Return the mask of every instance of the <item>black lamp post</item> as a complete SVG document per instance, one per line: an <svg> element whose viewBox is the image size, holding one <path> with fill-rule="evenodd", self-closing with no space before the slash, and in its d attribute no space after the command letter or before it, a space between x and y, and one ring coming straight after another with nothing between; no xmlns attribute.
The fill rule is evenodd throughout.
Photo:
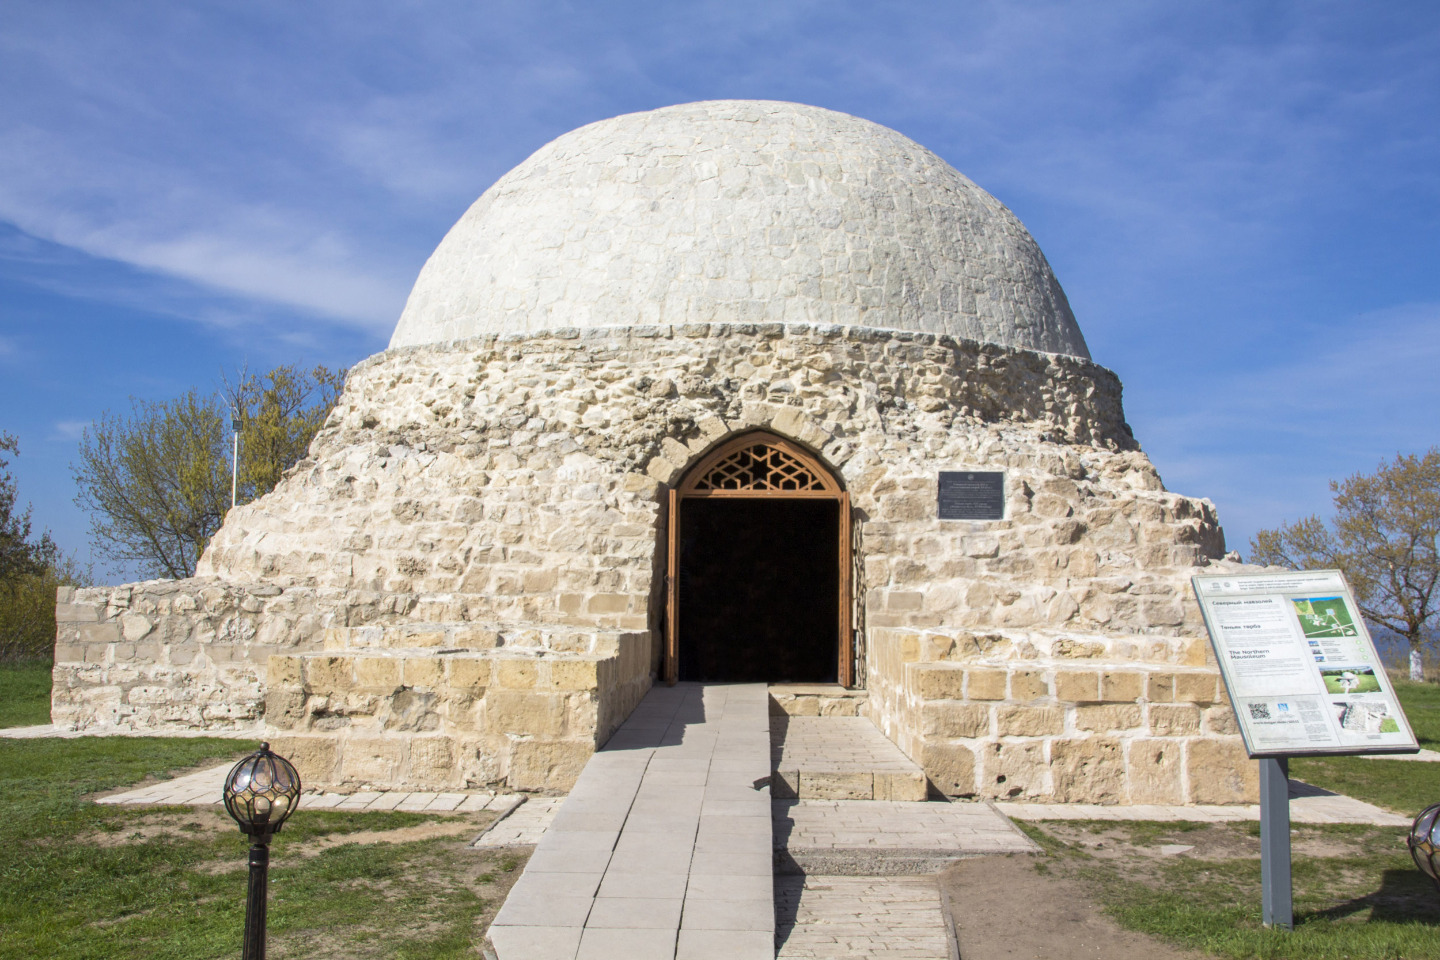
<svg viewBox="0 0 1440 960"><path fill-rule="evenodd" d="M1440 864L1436 864L1436 857L1440 852L1440 813L1440 804L1435 804L1428 807L1415 819L1407 839L1407 845L1418 868L1440 888Z"/></svg>
<svg viewBox="0 0 1440 960"><path fill-rule="evenodd" d="M297 806L301 791L301 784L297 771L286 759L271 752L268 743L262 743L259 750L238 762L227 775L223 795L226 810L251 839L247 904L242 960L265 960L266 907L268 883L269 841Z"/></svg>

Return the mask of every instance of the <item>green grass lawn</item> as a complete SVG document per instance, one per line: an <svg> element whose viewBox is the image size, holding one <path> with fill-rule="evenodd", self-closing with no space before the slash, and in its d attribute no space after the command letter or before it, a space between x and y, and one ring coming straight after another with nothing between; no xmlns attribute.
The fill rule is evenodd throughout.
<svg viewBox="0 0 1440 960"><path fill-rule="evenodd" d="M46 724L50 722L51 665L47 662L22 661L17 663L0 663L0 728Z"/></svg>
<svg viewBox="0 0 1440 960"><path fill-rule="evenodd" d="M0 959L195 960L238 956L244 919L246 841L220 808L115 808L87 802L85 796L209 761L222 762L237 757L237 741L213 739L108 738L0 741L0 847ZM476 851L465 845L493 815L452 816L394 813L344 813L300 810L273 843L269 913L271 958L474 958L476 941L518 872L521 860L509 853Z"/></svg>
<svg viewBox="0 0 1440 960"><path fill-rule="evenodd" d="M1084 823L1054 821L1023 826L1047 851L1036 865L1038 871L1080 879L1121 925L1214 956L1244 960L1344 960L1380 960L1440 958L1440 900L1432 884L1417 872L1402 842L1403 830L1353 825L1296 826L1293 832L1295 917L1294 932L1268 930L1262 926L1258 824ZM1187 856L1158 857L1158 846L1171 843L1195 846ZM1090 832L1098 847L1083 835Z"/></svg>

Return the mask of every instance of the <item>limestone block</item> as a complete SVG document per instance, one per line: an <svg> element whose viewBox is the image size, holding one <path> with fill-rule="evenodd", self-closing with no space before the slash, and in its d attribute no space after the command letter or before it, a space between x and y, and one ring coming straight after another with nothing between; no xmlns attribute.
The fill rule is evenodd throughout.
<svg viewBox="0 0 1440 960"><path fill-rule="evenodd" d="M982 704L971 704L956 700L925 702L921 709L921 726L925 738L948 739L984 737L990 735L990 707Z"/></svg>
<svg viewBox="0 0 1440 960"><path fill-rule="evenodd" d="M453 739L445 736L415 737L410 743L410 766L408 779L417 785L436 786L446 786L454 780L456 752Z"/></svg>
<svg viewBox="0 0 1440 960"><path fill-rule="evenodd" d="M864 701L856 697L820 697L819 702L819 716L837 716L854 717L862 715L861 711Z"/></svg>
<svg viewBox="0 0 1440 960"><path fill-rule="evenodd" d="M923 663L906 667L911 687L924 700L956 700L964 698L963 683L965 671L957 666L943 663ZM1004 675L1001 671L1002 684Z"/></svg>
<svg viewBox="0 0 1440 960"><path fill-rule="evenodd" d="M495 630L483 627L470 625L463 625L455 627L447 645L460 649L473 650L486 650L495 648L498 641L498 635Z"/></svg>
<svg viewBox="0 0 1440 960"><path fill-rule="evenodd" d="M490 682L492 662L483 659L458 657L446 659L447 684L451 689L463 691L478 696L482 695Z"/></svg>
<svg viewBox="0 0 1440 960"><path fill-rule="evenodd" d="M1008 672L1002 669L971 669L966 671L966 698L973 700L1005 700Z"/></svg>
<svg viewBox="0 0 1440 960"><path fill-rule="evenodd" d="M297 687L286 687L270 685L267 690L265 698L265 720L268 726L280 729L293 729L302 725L306 717L306 697L303 691Z"/></svg>
<svg viewBox="0 0 1440 960"><path fill-rule="evenodd" d="M974 796L976 792L974 753L967 747L957 744L928 741L923 744L920 763L926 775L938 791L947 796L958 797Z"/></svg>
<svg viewBox="0 0 1440 960"><path fill-rule="evenodd" d="M1215 703L1218 697L1219 676L1215 673L1208 672L1204 673L1181 673L1175 675L1175 702L1193 703L1204 705Z"/></svg>
<svg viewBox="0 0 1440 960"><path fill-rule="evenodd" d="M1247 757L1241 740L1237 737L1221 739L1191 739L1185 745L1187 778L1190 790L1189 802L1222 804L1258 802L1258 764Z"/></svg>
<svg viewBox="0 0 1440 960"><path fill-rule="evenodd" d="M542 791L568 791L574 784L584 766L594 751L593 743L572 741L529 740L515 742L511 745L507 779L508 786L514 790Z"/></svg>
<svg viewBox="0 0 1440 960"><path fill-rule="evenodd" d="M841 772L813 772L802 769L799 773L798 799L844 800L874 800L874 782L872 773L859 771Z"/></svg>
<svg viewBox="0 0 1440 960"><path fill-rule="evenodd" d="M1130 742L1128 752L1126 802L1133 804L1178 804L1184 802L1182 779L1182 752L1180 743L1168 740L1137 739Z"/></svg>
<svg viewBox="0 0 1440 960"><path fill-rule="evenodd" d="M874 777L874 800L882 800L912 802L918 802L927 800L927 785L925 776L920 773L895 773L875 772Z"/></svg>
<svg viewBox="0 0 1440 960"><path fill-rule="evenodd" d="M402 668L403 683L407 686L416 688L437 689L443 685L443 681L445 665L440 659L426 656L408 656L399 661Z"/></svg>
<svg viewBox="0 0 1440 960"><path fill-rule="evenodd" d="M1078 703L1100 701L1100 672L1092 670L1077 670L1061 669L1056 671L1055 694L1057 700Z"/></svg>
<svg viewBox="0 0 1440 960"><path fill-rule="evenodd" d="M1146 675L1142 673L1131 671L1105 671L1101 678L1101 699L1108 702L1135 702L1144 695Z"/></svg>
<svg viewBox="0 0 1440 960"><path fill-rule="evenodd" d="M305 680L307 688L313 691L329 692L342 692L351 689L355 684L353 659L345 656L317 656L304 658Z"/></svg>
<svg viewBox="0 0 1440 960"><path fill-rule="evenodd" d="M508 658L495 661L493 676L495 684L503 688L514 690L529 690L536 687L538 672L536 660Z"/></svg>
<svg viewBox="0 0 1440 960"><path fill-rule="evenodd" d="M340 775L344 782L381 785L398 782L401 768L405 760L407 741L400 738L389 737L385 738L349 738L344 742L340 758Z"/></svg>
<svg viewBox="0 0 1440 960"><path fill-rule="evenodd" d="M1240 730L1233 707L1227 704L1210 707L1203 709L1204 733L1223 736L1239 736Z"/></svg>
<svg viewBox="0 0 1440 960"><path fill-rule="evenodd" d="M552 660L543 665L542 679L537 684L538 688L550 690L579 691L595 690L599 688L599 666L596 660Z"/></svg>
<svg viewBox="0 0 1440 960"><path fill-rule="evenodd" d="M1134 729L1142 726L1143 721L1142 708L1137 704L1105 704L1105 705L1078 706L1075 711L1076 728L1080 730L1103 732Z"/></svg>
<svg viewBox="0 0 1440 960"><path fill-rule="evenodd" d="M389 657L356 657L354 663L356 685L363 689L390 691L401 685L401 660Z"/></svg>
<svg viewBox="0 0 1440 960"><path fill-rule="evenodd" d="M1125 766L1121 742L1114 739L1096 737L1082 740L1066 739L1051 741L1050 748L1055 800L1061 802L1116 803L1123 801L1125 784Z"/></svg>
<svg viewBox="0 0 1440 960"><path fill-rule="evenodd" d="M339 743L335 737L327 735L310 736L302 735L270 735L269 741L274 752L290 761L295 767L305 789L335 784L336 764Z"/></svg>
<svg viewBox="0 0 1440 960"><path fill-rule="evenodd" d="M586 602L586 608L588 612L597 614L618 613L624 613L629 610L631 598L627 595L621 594L596 594L589 597Z"/></svg>
<svg viewBox="0 0 1440 960"><path fill-rule="evenodd" d="M1197 638L1191 638L1184 641L1180 659L1181 664L1187 666L1200 666L1213 665L1213 651L1209 639Z"/></svg>
<svg viewBox="0 0 1440 960"><path fill-rule="evenodd" d="M1084 641L1071 638L1060 638L1051 645L1051 655L1058 658L1073 659L1096 659L1104 656L1107 652L1105 644L1098 641Z"/></svg>
<svg viewBox="0 0 1440 960"><path fill-rule="evenodd" d="M1010 699L1019 700L1032 700L1049 696L1049 685L1042 670L1012 670L1009 675L1010 693Z"/></svg>
<svg viewBox="0 0 1440 960"><path fill-rule="evenodd" d="M1003 798L1045 795L1047 767L1044 754L1045 743L1037 741L1004 741L985 745L979 752L982 767L979 778L981 796Z"/></svg>
<svg viewBox="0 0 1440 960"><path fill-rule="evenodd" d="M1175 675L1171 673L1159 672L1148 673L1146 692L1146 699L1153 703L1166 703L1174 701Z"/></svg>
<svg viewBox="0 0 1440 960"><path fill-rule="evenodd" d="M78 637L81 642L91 644L111 644L116 643L120 640L119 625L114 622L98 622L96 623L81 623L78 628Z"/></svg>
<svg viewBox="0 0 1440 960"><path fill-rule="evenodd" d="M492 688L485 696L485 713L487 728L494 731L519 736L558 738L566 734L567 699L562 695Z"/></svg>
<svg viewBox="0 0 1440 960"><path fill-rule="evenodd" d="M1149 706L1148 715L1151 735L1162 737L1193 736L1199 732L1201 713L1199 708L1188 704L1162 704L1156 703Z"/></svg>
<svg viewBox="0 0 1440 960"><path fill-rule="evenodd" d="M154 628L153 624L146 616L136 613L127 613L120 617L121 633L125 640L133 643L147 636Z"/></svg>
<svg viewBox="0 0 1440 960"><path fill-rule="evenodd" d="M1044 707L1003 705L996 708L996 730L999 736L1043 736L1061 734L1064 727L1064 711L1057 707Z"/></svg>
<svg viewBox="0 0 1440 960"><path fill-rule="evenodd" d="M59 602L56 607L56 619L58 623L94 622L99 620L104 606L87 603L81 603Z"/></svg>
<svg viewBox="0 0 1440 960"><path fill-rule="evenodd" d="M819 716L819 698L815 696L785 694L773 699L772 703L779 707L782 713L788 716Z"/></svg>
<svg viewBox="0 0 1440 960"><path fill-rule="evenodd" d="M770 781L772 799L798 799L798 794L800 773L798 769L791 770L777 770L773 772Z"/></svg>

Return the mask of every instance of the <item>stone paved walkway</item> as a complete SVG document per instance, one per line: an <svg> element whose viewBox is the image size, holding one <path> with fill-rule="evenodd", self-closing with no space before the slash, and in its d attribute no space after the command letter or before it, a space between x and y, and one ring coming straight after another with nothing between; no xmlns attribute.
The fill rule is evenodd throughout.
<svg viewBox="0 0 1440 960"><path fill-rule="evenodd" d="M777 876L775 886L777 958L881 960L943 960L950 956L948 925L944 917L939 889L935 877Z"/></svg>
<svg viewBox="0 0 1440 960"><path fill-rule="evenodd" d="M488 792L411 792L407 791L359 792L348 794L313 792L303 793L298 809L328 809L419 812L470 812L484 810L504 813L524 802L525 797L515 794L496 794ZM113 805L217 805L221 803L224 779L234 764L226 764L98 799L97 803Z"/></svg>
<svg viewBox="0 0 1440 960"><path fill-rule="evenodd" d="M488 933L489 948L499 960L712 960L773 959L774 913L772 901L768 702L764 685L681 685L653 688L611 740L593 756L539 843Z"/></svg>

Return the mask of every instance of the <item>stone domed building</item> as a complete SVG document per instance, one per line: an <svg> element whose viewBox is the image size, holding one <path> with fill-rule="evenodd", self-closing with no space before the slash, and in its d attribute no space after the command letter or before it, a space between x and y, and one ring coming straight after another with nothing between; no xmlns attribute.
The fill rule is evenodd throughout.
<svg viewBox="0 0 1440 960"><path fill-rule="evenodd" d="M1251 801L1256 788L1187 581L1197 568L1223 561L1223 536L1210 503L1167 492L1124 421L1118 378L1093 362L1062 290L1034 240L1010 211L931 152L890 129L832 111L786 103L725 101L677 106L594 123L551 142L489 188L451 230L422 270L387 350L358 365L310 453L269 496L231 512L193 579L78 591L61 599L53 719L85 730L263 729L311 783L355 787L563 789L656 681L774 681L774 709L795 713L863 713L922 767L932 788L951 796L1150 803Z"/></svg>

